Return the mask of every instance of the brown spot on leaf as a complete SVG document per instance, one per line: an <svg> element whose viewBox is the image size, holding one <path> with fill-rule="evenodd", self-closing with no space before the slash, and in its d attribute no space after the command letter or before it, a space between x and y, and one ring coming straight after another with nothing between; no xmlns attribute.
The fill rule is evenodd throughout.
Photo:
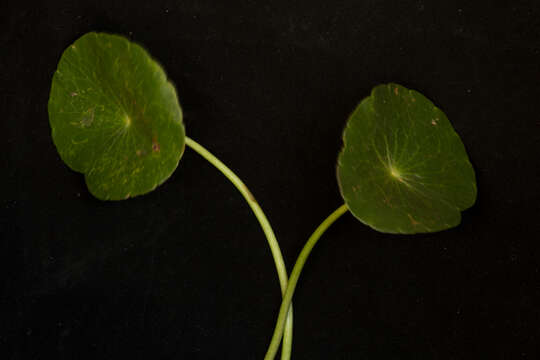
<svg viewBox="0 0 540 360"><path fill-rule="evenodd" d="M434 126L438 125L439 118L435 118L431 120L431 124Z"/></svg>
<svg viewBox="0 0 540 360"><path fill-rule="evenodd" d="M76 92L71 92L70 95L72 97L76 96L79 94Z"/></svg>
<svg viewBox="0 0 540 360"><path fill-rule="evenodd" d="M153 136L152 141L152 151L154 152L158 152L160 151L160 147L156 136Z"/></svg>
<svg viewBox="0 0 540 360"><path fill-rule="evenodd" d="M421 224L413 218L411 214L407 213L409 214L407 214L410 220L412 225L415 226L417 226Z"/></svg>
<svg viewBox="0 0 540 360"><path fill-rule="evenodd" d="M394 90L395 95L398 95L399 89L398 91L398 87L395 87Z"/></svg>
<svg viewBox="0 0 540 360"><path fill-rule="evenodd" d="M94 108L92 108L85 112L85 113L80 122L81 126L83 127L87 127L91 126L91 125L94 120Z"/></svg>

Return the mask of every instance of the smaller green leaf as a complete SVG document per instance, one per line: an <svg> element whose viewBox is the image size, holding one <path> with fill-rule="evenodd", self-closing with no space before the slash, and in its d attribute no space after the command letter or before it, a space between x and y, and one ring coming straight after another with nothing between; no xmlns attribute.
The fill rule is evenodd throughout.
<svg viewBox="0 0 540 360"><path fill-rule="evenodd" d="M121 36L91 32L81 37L64 51L53 78L48 106L49 118L54 143L63 161L72 169L85 174L86 183L91 193L99 199L119 200L149 192L166 180L176 168L184 150L185 136L181 110L174 87L168 80L161 66L140 46Z"/></svg>
<svg viewBox="0 0 540 360"><path fill-rule="evenodd" d="M459 225L461 218L461 212L474 204L477 192L475 174L462 142L444 113L422 94L396 84L375 86L370 96L361 101L349 119L343 135L344 147L339 155L337 171L340 190L347 206L354 216L364 223L381 232L407 234L439 231Z"/></svg>

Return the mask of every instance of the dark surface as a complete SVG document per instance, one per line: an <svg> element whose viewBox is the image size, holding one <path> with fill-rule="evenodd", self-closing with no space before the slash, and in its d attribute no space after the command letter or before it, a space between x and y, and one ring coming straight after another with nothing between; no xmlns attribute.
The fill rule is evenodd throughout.
<svg viewBox="0 0 540 360"><path fill-rule="evenodd" d="M479 189L477 204L465 213L460 227L432 235L396 236L377 233L346 214L326 233L308 261L295 296L295 328L293 359L537 359L540 338L539 151L540 5L537 1L514 1L499 7L488 1L351 1L214 2L204 1L48 2L38 5L15 1L0 4L0 104L2 111L0 153L1 178L0 197L0 359L262 359L271 335L280 300L277 278L266 241L244 200L226 179L193 151L187 151L174 175L153 193L123 202L100 202L89 195L82 176L69 170L61 161L51 140L46 107L51 79L63 49L88 30L122 33L143 45L160 61L177 87L189 135L204 144L242 177L263 206L278 235L289 270L312 229L341 203L335 176L335 162L346 117L376 84L392 81L422 92L444 111L463 140L476 170Z"/></svg>

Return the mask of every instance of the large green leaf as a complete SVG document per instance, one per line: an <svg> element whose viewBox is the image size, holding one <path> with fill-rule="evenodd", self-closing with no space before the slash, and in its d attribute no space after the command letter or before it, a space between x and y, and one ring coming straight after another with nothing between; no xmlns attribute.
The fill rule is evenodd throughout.
<svg viewBox="0 0 540 360"><path fill-rule="evenodd" d="M143 48L121 36L93 32L84 35L64 51L53 78L48 108L53 140L62 159L71 169L85 174L86 183L91 193L99 199L119 200L149 192L166 180L176 168L184 150L185 136L181 110L174 86L168 81L162 68Z"/></svg>
<svg viewBox="0 0 540 360"><path fill-rule="evenodd" d="M461 211L473 205L476 198L476 185L475 174L462 142L443 112L421 94L394 83L375 87L370 96L363 100L350 117L343 135L344 145L338 159L338 179L341 193L350 211L362 222L381 232L409 234L438 231L453 227L460 223Z"/></svg>

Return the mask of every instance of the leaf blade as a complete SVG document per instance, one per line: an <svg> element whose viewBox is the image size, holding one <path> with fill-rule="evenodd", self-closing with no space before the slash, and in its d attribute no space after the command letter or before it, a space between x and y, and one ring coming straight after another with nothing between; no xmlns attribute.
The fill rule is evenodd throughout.
<svg viewBox="0 0 540 360"><path fill-rule="evenodd" d="M361 101L349 119L343 135L344 145L338 157L338 181L341 194L353 215L366 224L381 232L409 234L444 230L458 225L461 219L460 212L473 205L476 198L476 181L474 172L463 144L444 113L422 94L397 84L387 84L375 87L370 96Z"/></svg>
<svg viewBox="0 0 540 360"><path fill-rule="evenodd" d="M165 181L177 167L185 146L185 133L181 110L174 87L168 80L161 66L140 46L120 36L94 32L83 35L65 50L60 60L52 82L48 108L53 141L62 159L71 169L84 174L90 192L100 200L119 200L147 193Z"/></svg>

